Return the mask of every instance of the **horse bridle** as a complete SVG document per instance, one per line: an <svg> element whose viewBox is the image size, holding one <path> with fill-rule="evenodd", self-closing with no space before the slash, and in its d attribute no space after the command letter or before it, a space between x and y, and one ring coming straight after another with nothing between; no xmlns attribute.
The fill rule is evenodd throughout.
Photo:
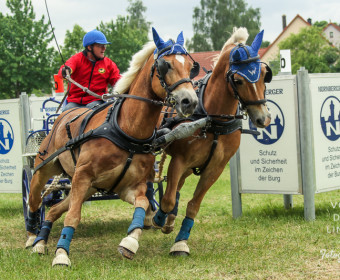
<svg viewBox="0 0 340 280"><path fill-rule="evenodd" d="M241 107L242 110L246 110L247 106L252 105L257 105L264 104L268 101L267 100L266 98L258 100L252 101L244 101L239 94L237 87L235 82L234 75L237 74L237 71L232 71L231 69L231 65L236 64L248 64L252 62L255 62L264 64L267 72L266 73L264 78L264 82L266 83L270 83L272 79L272 71L270 67L264 62L258 61L260 57L259 55L252 57L251 58L248 50L245 45L241 44L240 44L236 47L241 48L243 48L246 52L248 56L248 59L237 61L230 61L229 63L230 67L227 73L226 77L226 81L229 82L232 88L234 93L234 97L240 101ZM265 95L266 88L264 91L264 97Z"/></svg>
<svg viewBox="0 0 340 280"><path fill-rule="evenodd" d="M200 66L198 62L193 59L191 55L187 53L194 63L193 62L193 67L190 72L190 77L188 78L184 78L176 82L170 86L166 83L165 79L166 73L167 75L169 68L170 70L170 64L162 57L159 56L173 47L169 46L159 51L155 54L155 61L151 68L151 74L150 72L151 79L151 83L156 68L157 73L156 75L159 80L162 87L166 90L167 94L167 96L165 100L165 103L171 104L172 106L176 106L176 101L173 97L172 95L172 91L178 86L184 83L189 83L193 84L192 79L198 75L200 70Z"/></svg>

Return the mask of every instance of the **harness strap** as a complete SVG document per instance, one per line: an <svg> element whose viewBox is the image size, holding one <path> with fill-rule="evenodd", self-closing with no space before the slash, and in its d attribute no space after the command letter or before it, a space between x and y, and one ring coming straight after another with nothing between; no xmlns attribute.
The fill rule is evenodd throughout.
<svg viewBox="0 0 340 280"><path fill-rule="evenodd" d="M93 132L93 130L91 130L86 133L76 137L68 141L65 146L59 149L55 152L52 154L37 166L35 168L33 174L40 168L48 163L60 154L67 150L71 150L90 139L89 138L89 137Z"/></svg>
<svg viewBox="0 0 340 280"><path fill-rule="evenodd" d="M201 168L195 167L196 168L192 168L194 175L198 176L202 174L208 165L213 155L218 143L218 134L214 134L214 138L208 158L204 164Z"/></svg>
<svg viewBox="0 0 340 280"><path fill-rule="evenodd" d="M110 193L116 188L123 178L127 171L130 166L130 165L132 161L132 157L133 159L134 154L135 153L131 152L130 153L125 164L124 168L118 178L116 182L111 188L108 192L109 193Z"/></svg>

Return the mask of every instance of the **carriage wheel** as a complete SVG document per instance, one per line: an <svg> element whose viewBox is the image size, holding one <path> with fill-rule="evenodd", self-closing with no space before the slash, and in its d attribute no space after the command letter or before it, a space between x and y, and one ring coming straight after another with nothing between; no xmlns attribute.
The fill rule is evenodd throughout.
<svg viewBox="0 0 340 280"><path fill-rule="evenodd" d="M27 228L28 216L28 209L29 205L28 202L30 189L30 185L32 178L32 171L28 165L24 165L23 167L22 180L22 187L23 207L23 212L25 223L25 228ZM40 229L41 225L45 218L45 208L44 204L43 204L40 209L39 222L39 227Z"/></svg>

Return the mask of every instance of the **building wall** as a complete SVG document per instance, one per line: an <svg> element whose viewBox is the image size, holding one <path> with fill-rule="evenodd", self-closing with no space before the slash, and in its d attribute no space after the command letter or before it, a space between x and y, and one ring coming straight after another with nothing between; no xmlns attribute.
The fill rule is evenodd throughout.
<svg viewBox="0 0 340 280"><path fill-rule="evenodd" d="M279 55L279 48L278 46L280 42L288 37L293 33L293 34L297 34L303 28L310 26L306 21L299 16L297 16L289 24L282 32L273 43L269 46L267 51L264 54L261 59L263 61L267 63L270 61L276 60L278 55Z"/></svg>
<svg viewBox="0 0 340 280"><path fill-rule="evenodd" d="M323 32L326 38L335 46L339 48L340 48L340 32L335 26L330 24L325 28ZM330 33L333 32L333 38L330 37Z"/></svg>

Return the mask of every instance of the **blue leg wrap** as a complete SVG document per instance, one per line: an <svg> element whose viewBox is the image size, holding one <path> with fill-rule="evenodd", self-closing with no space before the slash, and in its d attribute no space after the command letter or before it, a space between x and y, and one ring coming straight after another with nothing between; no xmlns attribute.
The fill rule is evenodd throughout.
<svg viewBox="0 0 340 280"><path fill-rule="evenodd" d="M148 199L151 206L152 211L155 211L157 209L156 202L154 196L154 191L153 182L149 182L148 180L147 185L147 189L146 194L145 194Z"/></svg>
<svg viewBox="0 0 340 280"><path fill-rule="evenodd" d="M63 248L67 253L68 254L69 254L69 250L71 241L75 230L73 227L64 227L61 233L61 236L59 240L57 245L57 249L59 248Z"/></svg>
<svg viewBox="0 0 340 280"><path fill-rule="evenodd" d="M39 222L40 216L39 209L35 212L28 211L28 219L27 223L26 230L32 233L37 234L39 233Z"/></svg>
<svg viewBox="0 0 340 280"><path fill-rule="evenodd" d="M173 214L173 215L177 216L178 210L179 201L180 197L180 194L177 190L176 195L176 200L174 208L171 212L167 213L169 214Z"/></svg>
<svg viewBox="0 0 340 280"><path fill-rule="evenodd" d="M183 240L188 240L188 239L190 235L191 228L192 228L194 224L194 220L190 218L186 217L185 218L182 223L182 225L180 231L177 236L175 240L175 242L177 242Z"/></svg>
<svg viewBox="0 0 340 280"><path fill-rule="evenodd" d="M128 234L130 234L133 230L137 228L141 228L141 230L144 226L145 212L144 208L140 207L135 208L135 209L132 222L128 229Z"/></svg>
<svg viewBox="0 0 340 280"><path fill-rule="evenodd" d="M160 209L162 208L159 208L155 215L153 219L154 221L159 227L163 227L165 223L166 217L167 219L167 214Z"/></svg>
<svg viewBox="0 0 340 280"><path fill-rule="evenodd" d="M53 223L49 221L44 221L42 225L41 230L39 234L35 240L33 244L34 247L40 240L44 240L46 244L48 240L48 239Z"/></svg>

